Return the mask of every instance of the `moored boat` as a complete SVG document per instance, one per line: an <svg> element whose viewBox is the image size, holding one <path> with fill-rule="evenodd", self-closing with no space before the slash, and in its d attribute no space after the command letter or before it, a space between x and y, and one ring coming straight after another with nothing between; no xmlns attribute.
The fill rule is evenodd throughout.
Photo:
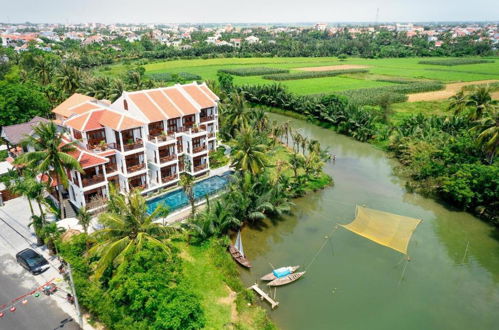
<svg viewBox="0 0 499 330"><path fill-rule="evenodd" d="M249 268L253 267L252 266L251 264L244 254L242 243L241 235L240 230L237 235L236 241L234 245L233 244L229 245L229 251L234 260L244 267Z"/></svg>
<svg viewBox="0 0 499 330"><path fill-rule="evenodd" d="M280 286L288 284L297 280L302 277L305 273L305 270L304 272L300 272L291 274L284 277L278 278L272 281L267 284L269 286Z"/></svg>
<svg viewBox="0 0 499 330"><path fill-rule="evenodd" d="M272 281L280 277L286 276L295 272L300 266L298 265L296 266L292 266L282 267L278 268L267 274L261 277L260 280L265 281ZM285 274L283 275L278 275L280 274Z"/></svg>

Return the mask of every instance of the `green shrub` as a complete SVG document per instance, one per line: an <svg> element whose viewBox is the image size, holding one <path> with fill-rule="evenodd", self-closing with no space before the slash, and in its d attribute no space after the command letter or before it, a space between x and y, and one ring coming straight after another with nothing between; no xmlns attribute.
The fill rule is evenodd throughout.
<svg viewBox="0 0 499 330"><path fill-rule="evenodd" d="M249 67L245 68L222 69L221 69L217 72L222 72L238 76L255 76L269 74L286 73L290 71L286 69L273 68L269 67Z"/></svg>
<svg viewBox="0 0 499 330"><path fill-rule="evenodd" d="M164 72L166 73L155 73L147 74L147 75L151 80L163 82L172 82L185 80L186 81L195 81L200 80L203 78L201 76L194 74L186 72L181 72L177 74L173 73L168 73Z"/></svg>
<svg viewBox="0 0 499 330"><path fill-rule="evenodd" d="M8 151L6 150L1 150L0 153L0 161L5 161L8 156Z"/></svg>
<svg viewBox="0 0 499 330"><path fill-rule="evenodd" d="M420 64L434 65L453 66L459 65L474 64L490 63L494 63L494 61L492 60L478 59L460 58L456 58L458 59L453 59L431 60L424 60L417 62Z"/></svg>
<svg viewBox="0 0 499 330"><path fill-rule="evenodd" d="M265 75L261 77L265 79L278 81L291 80L306 79L326 77L335 76L344 74L359 73L366 73L369 71L366 69L347 69L343 70L318 71L309 71L289 73L275 74Z"/></svg>

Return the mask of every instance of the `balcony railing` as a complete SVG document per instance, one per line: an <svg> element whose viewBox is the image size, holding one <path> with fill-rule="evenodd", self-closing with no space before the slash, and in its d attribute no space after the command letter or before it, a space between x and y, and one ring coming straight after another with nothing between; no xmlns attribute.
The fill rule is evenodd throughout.
<svg viewBox="0 0 499 330"><path fill-rule="evenodd" d="M194 172L198 172L203 170L207 168L207 164L202 164L194 167Z"/></svg>
<svg viewBox="0 0 499 330"><path fill-rule="evenodd" d="M116 171L117 171L117 164L115 163L108 163L107 165L106 163L105 169L106 167L106 172L108 173L112 173Z"/></svg>
<svg viewBox="0 0 499 330"><path fill-rule="evenodd" d="M127 171L130 173L136 172L145 168L145 163L141 163L143 164L139 164L127 167Z"/></svg>
<svg viewBox="0 0 499 330"><path fill-rule="evenodd" d="M168 140L173 140L175 139L174 135L170 135L172 134L168 135L157 135L155 136L149 135L148 140L149 138L149 141L157 143L161 142L170 141Z"/></svg>
<svg viewBox="0 0 499 330"><path fill-rule="evenodd" d="M175 175L169 175L171 176L163 177L162 179L162 183L166 183L174 180L178 177Z"/></svg>
<svg viewBox="0 0 499 330"><path fill-rule="evenodd" d="M212 132L208 133L208 138L216 137L215 136L215 132Z"/></svg>
<svg viewBox="0 0 499 330"><path fill-rule="evenodd" d="M146 184L134 184L131 182L129 182L130 188L133 189L137 188L141 189L145 189L146 188Z"/></svg>
<svg viewBox="0 0 499 330"><path fill-rule="evenodd" d="M95 144L90 144L89 142L89 149L90 149L96 152L100 152L105 151L111 149L115 149L117 150L118 148L116 144L116 143Z"/></svg>
<svg viewBox="0 0 499 330"><path fill-rule="evenodd" d="M206 144L195 148L193 148L193 154L195 154L206 150L207 148Z"/></svg>
<svg viewBox="0 0 499 330"><path fill-rule="evenodd" d="M87 210L93 209L105 206L108 199L103 197L96 199L84 203L86 204L85 206Z"/></svg>
<svg viewBox="0 0 499 330"><path fill-rule="evenodd" d="M133 143L125 144L123 145L123 149L125 152L128 151L136 149L143 147L143 142L141 140L137 140L137 141Z"/></svg>
<svg viewBox="0 0 499 330"><path fill-rule="evenodd" d="M103 175L95 175L91 177L82 177L82 183L84 187L90 186L104 181L105 179Z"/></svg>
<svg viewBox="0 0 499 330"><path fill-rule="evenodd" d="M213 115L211 116L200 117L200 121L203 122L205 122L210 121L215 119L215 118Z"/></svg>
<svg viewBox="0 0 499 330"><path fill-rule="evenodd" d="M206 131L206 129L199 127L195 127L197 128L191 128L190 130L190 134L204 132Z"/></svg>
<svg viewBox="0 0 499 330"><path fill-rule="evenodd" d="M177 159L177 155L169 155L161 157L160 158L160 163L164 163L169 162L173 160Z"/></svg>

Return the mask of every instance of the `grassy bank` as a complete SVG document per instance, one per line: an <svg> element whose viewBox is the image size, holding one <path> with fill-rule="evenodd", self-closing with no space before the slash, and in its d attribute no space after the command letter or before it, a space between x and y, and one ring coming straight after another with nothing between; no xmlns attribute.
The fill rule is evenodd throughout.
<svg viewBox="0 0 499 330"><path fill-rule="evenodd" d="M240 280L238 267L227 252L225 246L215 239L211 239L200 245L189 245L183 242L175 243L181 251L181 256L184 261L184 273L192 291L201 297L201 302L206 318L206 329L222 329L226 328L243 329L277 329L268 318L264 309L256 304L255 297L253 293L245 288Z"/></svg>

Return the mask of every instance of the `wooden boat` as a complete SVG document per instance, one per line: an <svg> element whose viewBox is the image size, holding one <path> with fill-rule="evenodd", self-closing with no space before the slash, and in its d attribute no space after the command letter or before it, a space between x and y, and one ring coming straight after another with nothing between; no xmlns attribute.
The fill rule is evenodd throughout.
<svg viewBox="0 0 499 330"><path fill-rule="evenodd" d="M304 272L300 272L291 274L281 278L278 278L272 281L267 284L269 286L280 286L288 284L297 280L302 277L305 273L305 270Z"/></svg>
<svg viewBox="0 0 499 330"><path fill-rule="evenodd" d="M229 251L234 260L244 267L249 268L253 267L252 266L248 259L245 257L243 249L241 236L240 231L239 231L237 235L236 241L234 245L233 244L229 245Z"/></svg>
<svg viewBox="0 0 499 330"><path fill-rule="evenodd" d="M260 280L265 281L272 281L278 278L274 275L274 272L271 272L261 277ZM298 265L296 266L292 266L282 267L276 270L280 270L289 269L290 273L294 273L300 266Z"/></svg>

